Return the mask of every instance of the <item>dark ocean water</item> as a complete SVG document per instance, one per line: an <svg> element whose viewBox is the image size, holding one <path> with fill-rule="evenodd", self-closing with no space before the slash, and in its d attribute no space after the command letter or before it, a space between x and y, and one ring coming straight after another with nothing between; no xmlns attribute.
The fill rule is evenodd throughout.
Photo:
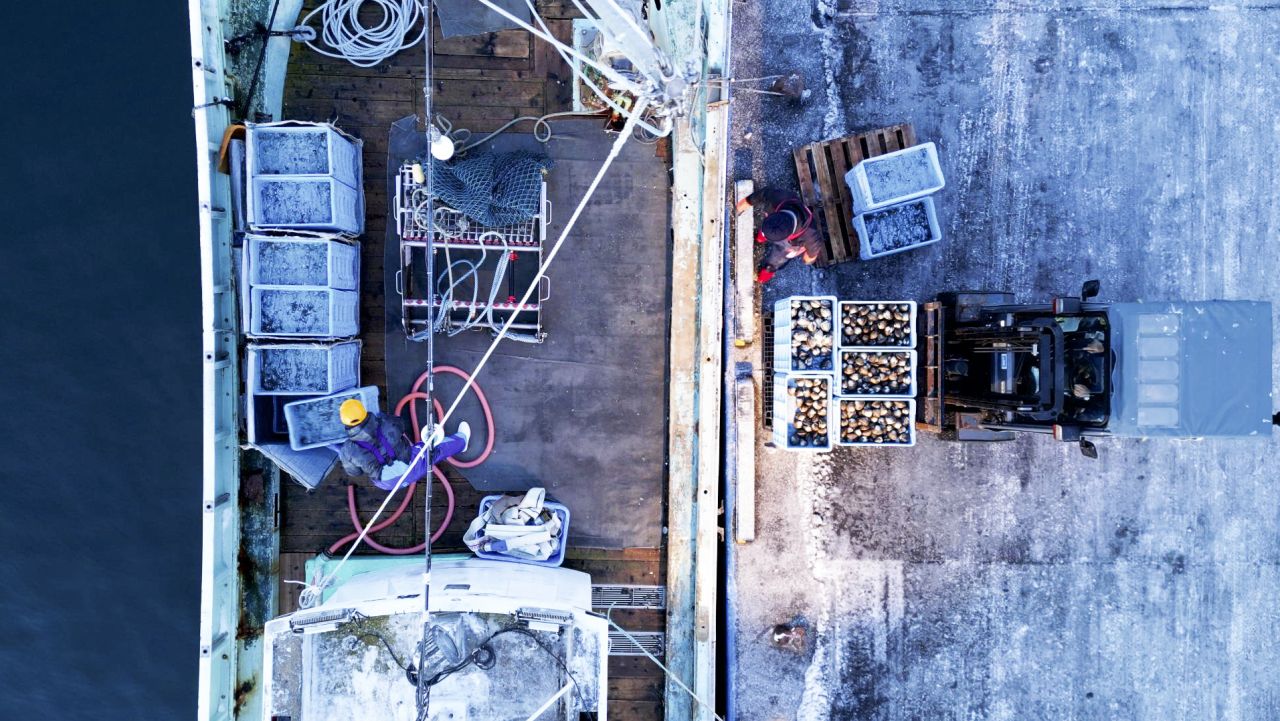
<svg viewBox="0 0 1280 721"><path fill-rule="evenodd" d="M0 261L0 371L4 405L0 418L4 455L0 470L0 719L186 719L195 716L200 548L200 297L189 45L185 2L143 3L36 3L15 7L4 45L3 170L3 257Z"/></svg>

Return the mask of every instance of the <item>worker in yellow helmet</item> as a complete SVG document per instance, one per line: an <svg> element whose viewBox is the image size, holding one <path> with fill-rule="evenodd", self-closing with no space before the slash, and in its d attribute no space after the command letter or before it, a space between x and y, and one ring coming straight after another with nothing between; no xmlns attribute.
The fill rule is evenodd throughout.
<svg viewBox="0 0 1280 721"><path fill-rule="evenodd" d="M342 403L339 409L340 420L347 430L347 439L340 451L340 459L347 475L355 477L366 476L378 487L388 491L394 488L401 475L409 472L406 483L416 482L426 474L430 466L467 449L471 429L465 421L460 423L456 433L444 438L441 426L437 426L432 440L430 464L417 463L411 468L408 464L417 456L420 444L410 444L405 434L405 421L397 416L385 416L375 411L371 414L359 399L353 398Z"/></svg>

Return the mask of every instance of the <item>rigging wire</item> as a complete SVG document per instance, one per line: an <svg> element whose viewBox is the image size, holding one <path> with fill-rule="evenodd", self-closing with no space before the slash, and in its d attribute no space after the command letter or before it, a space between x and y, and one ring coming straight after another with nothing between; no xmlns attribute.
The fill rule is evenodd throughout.
<svg viewBox="0 0 1280 721"><path fill-rule="evenodd" d="M717 721L726 721L723 717L718 714L713 707L701 698L665 665L645 648L631 633L627 631L610 617L616 603L606 611L605 618L611 626L634 644L637 649L663 671L667 677L683 690L698 704L708 710Z"/></svg>

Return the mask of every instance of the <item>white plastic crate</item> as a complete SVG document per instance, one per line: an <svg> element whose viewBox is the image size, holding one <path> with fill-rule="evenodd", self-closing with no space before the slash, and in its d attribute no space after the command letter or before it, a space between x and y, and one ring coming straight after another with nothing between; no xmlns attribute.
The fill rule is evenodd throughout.
<svg viewBox="0 0 1280 721"><path fill-rule="evenodd" d="M879 397L838 398L833 415L836 444L842 446L865 447L905 448L914 446L916 442L915 413L915 399L895 399ZM878 404L893 403L906 404L906 421L903 426L909 440L905 442L876 442L872 440L845 440L850 437L846 435L843 423L843 417L847 403L852 408L857 401L866 404Z"/></svg>
<svg viewBox="0 0 1280 721"><path fill-rule="evenodd" d="M249 283L254 286L301 286L326 287L342 290L358 290L360 247L358 243L350 243L331 236L277 236L247 235L246 240L246 259Z"/></svg>
<svg viewBox="0 0 1280 721"><path fill-rule="evenodd" d="M248 177L252 178L268 176L329 176L352 188L360 188L362 173L362 142L328 124L296 121L287 121L279 123L248 124L246 134L246 161Z"/></svg>
<svg viewBox="0 0 1280 721"><path fill-rule="evenodd" d="M832 449L836 430L832 423L834 392L834 379L831 373L775 373L773 381L774 412L773 423L773 443L778 448L796 451L828 451ZM821 381L825 383L825 411L818 416L826 421L826 432L825 443L798 445L791 442L792 438L796 436L795 418L797 401L788 391L796 386L796 382L800 379Z"/></svg>
<svg viewBox="0 0 1280 721"><path fill-rule="evenodd" d="M254 230L308 230L360 235L364 226L363 192L330 177L304 176L264 176L251 179L247 202L248 223Z"/></svg>
<svg viewBox="0 0 1280 721"><path fill-rule="evenodd" d="M247 392L252 395L327 395L357 386L359 382L361 342L357 340L330 343L250 344L246 351Z"/></svg>
<svg viewBox="0 0 1280 721"><path fill-rule="evenodd" d="M253 337L286 338L312 338L323 339L351 337L359 334L359 293L354 291L336 290L320 287L256 287L251 290L250 324L247 334Z"/></svg>
<svg viewBox="0 0 1280 721"><path fill-rule="evenodd" d="M915 301L900 300L890 301L862 301L840 300L839 305L839 333L837 339L838 349L866 348L907 349L915 348L917 344L916 326L917 316L917 305ZM850 337L845 334L845 320L847 316L855 316L854 309L870 307L874 311L882 312L887 311L892 312L900 306L906 306L908 317L907 323L908 337L905 342L896 341L891 344L887 338L871 339L864 335ZM889 322L895 322L890 319L885 319ZM885 306L881 310L876 307Z"/></svg>
<svg viewBox="0 0 1280 721"><path fill-rule="evenodd" d="M909 349L899 349L878 348L874 349L841 349L838 354L838 365L835 375L837 384L835 394L842 397L866 397L888 399L896 398L901 399L914 398L916 394L917 372L917 352ZM887 392L881 393L864 390L845 390L845 375L844 370L846 357L857 355L876 356L897 355L906 356L909 371L909 380L905 388L893 389L897 392Z"/></svg>
<svg viewBox="0 0 1280 721"><path fill-rule="evenodd" d="M845 174L845 182L850 188L854 213L863 213L929 195L945 187L945 180L939 163L935 143L928 142L885 154L864 159Z"/></svg>
<svg viewBox="0 0 1280 721"><path fill-rule="evenodd" d="M930 197L924 197L857 215L853 221L854 229L859 239L861 259L868 260L922 247L938 242L942 237L934 203ZM909 226L905 224L906 216L901 214L914 214L914 206L921 206L928 226L927 236L904 242ZM896 225L889 225L889 218L895 216L901 218ZM869 233L875 234L874 239Z"/></svg>
<svg viewBox="0 0 1280 721"><path fill-rule="evenodd" d="M774 373L816 371L830 371L834 369L835 349L838 344L836 335L838 322L836 307L837 300L835 296L792 296L775 302L773 324L774 329L773 346ZM792 327L791 313L792 303L802 303L819 302L830 311L829 317L831 325L830 330L826 331L832 338L831 352L827 357L827 364L818 363L816 367L809 367L796 355L793 343L793 330L803 330Z"/></svg>
<svg viewBox="0 0 1280 721"><path fill-rule="evenodd" d="M347 432L340 419L339 410L344 401L357 398L369 409L379 409L379 391L377 386L365 386L331 395L289 402L283 406L290 447L294 450L303 450L342 443L346 440Z"/></svg>

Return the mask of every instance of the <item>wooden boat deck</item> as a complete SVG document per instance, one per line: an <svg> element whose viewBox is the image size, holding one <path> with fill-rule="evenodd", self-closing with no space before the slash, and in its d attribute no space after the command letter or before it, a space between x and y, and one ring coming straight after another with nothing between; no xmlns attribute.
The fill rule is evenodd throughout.
<svg viewBox="0 0 1280 721"><path fill-rule="evenodd" d="M387 138L391 122L422 111L424 71L420 52L406 51L378 68L361 68L317 54L301 44L293 46L284 94L284 118L331 122L363 140L367 230L361 238L362 334L362 383L379 386L385 400L388 396L383 323L385 306L384 257L389 205L386 186ZM491 132L515 117L571 110L570 70L552 47L519 30L442 40L437 23L432 87L434 110L456 125L479 133ZM338 475L311 492L287 480L281 484L280 579L302 580L305 561L351 531L345 479ZM611 719L662 719L664 686L661 670L644 657L611 657L608 700ZM589 572L595 583L665 585L665 550L661 549L607 550L569 547L565 566ZM482 495L455 473L450 473L456 498L454 517L446 534L433 546L437 552L464 551L460 538ZM423 540L424 493L418 492L402 519L376 535L379 542L392 546L410 546ZM537 7L557 37L569 41L575 10L569 1L538 0ZM662 611L619 611L613 615L626 629L640 631L666 631L666 619ZM381 498L363 481L356 485L357 502L366 520ZM295 610L299 585L280 583L280 612ZM433 491L433 525L442 521L446 500L438 484Z"/></svg>

